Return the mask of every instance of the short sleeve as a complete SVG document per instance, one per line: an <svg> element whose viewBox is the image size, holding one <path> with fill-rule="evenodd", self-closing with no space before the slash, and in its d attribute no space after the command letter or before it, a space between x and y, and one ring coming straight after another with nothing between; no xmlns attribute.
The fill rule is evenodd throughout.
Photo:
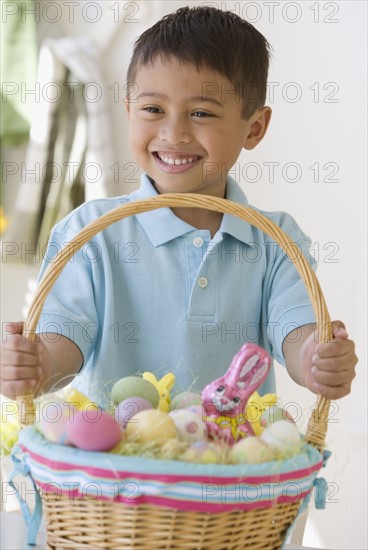
<svg viewBox="0 0 368 550"><path fill-rule="evenodd" d="M46 299L36 331L42 333L48 332L54 334L55 340L59 334L66 337L75 343L81 350L85 363L92 354L100 329L97 318L91 272L91 264L82 249L70 256L67 263L54 284ZM68 231L61 231L58 225L52 232L46 249L38 280L42 278L47 267L53 263L57 254L72 238Z"/></svg>

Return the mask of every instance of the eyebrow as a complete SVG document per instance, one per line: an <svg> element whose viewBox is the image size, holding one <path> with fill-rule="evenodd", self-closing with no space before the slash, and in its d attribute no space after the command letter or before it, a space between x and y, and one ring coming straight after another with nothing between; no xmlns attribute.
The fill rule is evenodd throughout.
<svg viewBox="0 0 368 550"><path fill-rule="evenodd" d="M200 95L198 96L192 96L187 99L190 101L196 101L212 103L223 108L224 107L223 103L216 99L211 97L204 97ZM152 92L148 91L146 92L142 92L136 96L137 101L138 100L144 97L152 97L162 99L168 99L168 96L164 94L156 92Z"/></svg>

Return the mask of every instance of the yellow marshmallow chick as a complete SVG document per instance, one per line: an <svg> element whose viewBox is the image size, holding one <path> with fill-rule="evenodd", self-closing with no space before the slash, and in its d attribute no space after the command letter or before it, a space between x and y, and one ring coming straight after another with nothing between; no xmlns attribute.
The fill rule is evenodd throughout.
<svg viewBox="0 0 368 550"><path fill-rule="evenodd" d="M262 415L266 409L277 404L277 395L273 393L269 393L261 397L257 392L254 392L249 399L245 409L245 413L246 417L250 423L256 436L258 436L262 433L263 429L261 425L260 420Z"/></svg>
<svg viewBox="0 0 368 550"><path fill-rule="evenodd" d="M0 457L5 456L10 454L13 447L16 444L21 427L19 421L15 418L7 418L6 415L2 415L0 421L0 443L1 441L0 449Z"/></svg>
<svg viewBox="0 0 368 550"><path fill-rule="evenodd" d="M150 372L143 372L143 378L152 383L156 388L158 392L160 397L158 407L159 410L166 412L170 412L170 391L173 387L175 383L175 375L172 373L168 373L159 380L157 380L154 374Z"/></svg>
<svg viewBox="0 0 368 550"><path fill-rule="evenodd" d="M79 411L84 410L96 410L99 408L97 404L89 400L87 396L77 390L73 388L68 388L65 393L66 402L70 403L76 407Z"/></svg>

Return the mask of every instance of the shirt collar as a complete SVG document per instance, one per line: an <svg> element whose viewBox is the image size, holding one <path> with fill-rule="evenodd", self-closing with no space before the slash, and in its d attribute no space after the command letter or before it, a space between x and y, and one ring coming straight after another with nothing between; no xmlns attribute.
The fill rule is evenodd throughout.
<svg viewBox="0 0 368 550"><path fill-rule="evenodd" d="M152 243L156 247L196 230L196 228L177 217L170 208L160 208L152 211L137 214L136 217ZM251 224L239 218L229 214L224 214L218 234L226 233L247 244L252 245L255 241ZM143 174L141 178L141 185L139 189L131 193L130 197L132 201L156 196L158 194L147 174ZM240 187L232 178L228 176L226 187L226 198L243 205L248 205L247 199Z"/></svg>

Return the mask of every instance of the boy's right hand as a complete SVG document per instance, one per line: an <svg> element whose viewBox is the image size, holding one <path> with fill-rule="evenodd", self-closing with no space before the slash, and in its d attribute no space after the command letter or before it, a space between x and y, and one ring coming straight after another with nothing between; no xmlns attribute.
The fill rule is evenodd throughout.
<svg viewBox="0 0 368 550"><path fill-rule="evenodd" d="M22 334L24 322L10 322L5 325L6 334L2 338L1 350L0 371L1 393L13 400L18 396L29 394L37 394L47 376L47 362L45 356L48 352L41 338L34 342L28 341Z"/></svg>

